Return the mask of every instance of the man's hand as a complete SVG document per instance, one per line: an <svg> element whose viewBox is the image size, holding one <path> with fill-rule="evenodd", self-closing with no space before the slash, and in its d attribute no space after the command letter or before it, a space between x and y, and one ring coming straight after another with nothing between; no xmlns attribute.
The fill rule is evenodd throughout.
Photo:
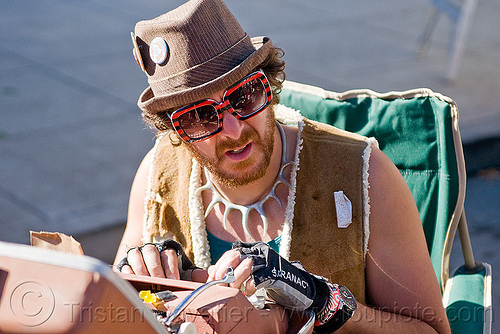
<svg viewBox="0 0 500 334"><path fill-rule="evenodd" d="M226 252L220 257L216 264L209 267L208 270L208 277L207 282L222 279L226 273L228 266L232 266L234 269L235 282L228 286L242 290L247 296L252 295L256 290L251 277L252 267L252 263L251 259L243 259L241 256L239 251L234 249Z"/></svg>
<svg viewBox="0 0 500 334"><path fill-rule="evenodd" d="M240 253L242 258L249 259L252 261L252 275L256 288L264 288L270 297L283 307L300 311L308 309L313 309L317 312L324 309L329 293L329 289L325 279L310 274L297 262L291 263L283 258L266 244L262 242L252 243L248 243L236 242L233 246Z"/></svg>
<svg viewBox="0 0 500 334"><path fill-rule="evenodd" d="M117 266L117 270L124 273L150 276L163 278L191 280L191 275L196 268L189 259L180 244L173 240L169 239L159 243L149 243L142 246L129 249L125 258L120 261Z"/></svg>

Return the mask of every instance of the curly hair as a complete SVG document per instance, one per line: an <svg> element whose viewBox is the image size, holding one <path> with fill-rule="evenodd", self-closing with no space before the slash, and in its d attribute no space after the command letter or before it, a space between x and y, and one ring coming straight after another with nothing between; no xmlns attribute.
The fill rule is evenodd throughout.
<svg viewBox="0 0 500 334"><path fill-rule="evenodd" d="M268 79L272 91L273 97L270 107L273 107L279 103L279 96L285 77L285 63L283 59L284 52L281 48L273 46L265 60L251 72L262 70ZM180 106L179 107L168 109L158 113L152 113L145 111L142 112L143 121L152 128L161 131L171 130L173 128L170 119L168 115L177 110Z"/></svg>

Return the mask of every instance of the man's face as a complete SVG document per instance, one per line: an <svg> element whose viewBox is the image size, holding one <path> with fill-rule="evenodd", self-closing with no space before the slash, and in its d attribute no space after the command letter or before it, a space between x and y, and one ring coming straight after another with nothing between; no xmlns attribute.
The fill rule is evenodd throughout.
<svg viewBox="0 0 500 334"><path fill-rule="evenodd" d="M245 185L264 176L269 165L273 149L274 142L275 122L273 108L269 107L253 117L241 122L227 111L223 112L223 127L220 133L204 141L193 143L185 143L190 151L200 164L208 168L220 183L230 187L235 187ZM220 102L222 91L209 97Z"/></svg>

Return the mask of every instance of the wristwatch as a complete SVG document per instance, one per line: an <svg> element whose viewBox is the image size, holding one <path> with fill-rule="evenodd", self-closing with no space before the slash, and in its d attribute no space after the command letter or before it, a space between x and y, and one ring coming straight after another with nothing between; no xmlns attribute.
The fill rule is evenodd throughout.
<svg viewBox="0 0 500 334"><path fill-rule="evenodd" d="M338 291L338 295L340 298L338 307L335 313L325 324L318 326L314 327L314 332L319 334L328 333L332 333L338 329L352 317L357 307L357 304L353 294L345 286L334 284L333 287Z"/></svg>

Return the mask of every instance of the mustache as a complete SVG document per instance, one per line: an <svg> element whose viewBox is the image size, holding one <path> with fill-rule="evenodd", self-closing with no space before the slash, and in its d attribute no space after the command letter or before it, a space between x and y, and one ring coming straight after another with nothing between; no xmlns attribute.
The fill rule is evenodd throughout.
<svg viewBox="0 0 500 334"><path fill-rule="evenodd" d="M251 141L258 142L260 141L259 137L256 131L248 127L241 135L239 139L235 140L229 139L219 142L216 148L216 155L220 158L226 152L230 150L234 150L239 149Z"/></svg>

